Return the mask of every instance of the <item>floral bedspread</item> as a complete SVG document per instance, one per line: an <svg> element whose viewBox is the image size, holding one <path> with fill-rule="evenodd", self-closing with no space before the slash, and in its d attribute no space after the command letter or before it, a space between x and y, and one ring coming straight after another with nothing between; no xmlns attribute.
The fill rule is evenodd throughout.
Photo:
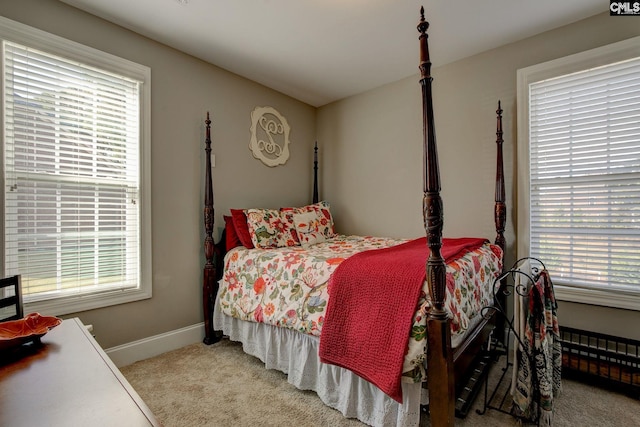
<svg viewBox="0 0 640 427"><path fill-rule="evenodd" d="M247 321L260 322L292 329L303 333L319 336L321 332L328 300L327 286L330 275L344 259L358 252L396 245L408 241L404 239L338 235L330 240L307 247L298 246L265 250L239 247L232 250L225 256L225 267L218 298L220 308L224 314ZM452 342L456 342L456 337L464 335L471 327L473 319L480 315L481 308L492 302L492 283L501 270L501 251L497 246L486 244L480 248L448 264L446 276L447 284L446 308L452 319ZM404 376L410 381L421 381L426 378L423 366L426 342L426 316L429 306L428 290L426 281L414 315L408 353L403 368Z"/></svg>

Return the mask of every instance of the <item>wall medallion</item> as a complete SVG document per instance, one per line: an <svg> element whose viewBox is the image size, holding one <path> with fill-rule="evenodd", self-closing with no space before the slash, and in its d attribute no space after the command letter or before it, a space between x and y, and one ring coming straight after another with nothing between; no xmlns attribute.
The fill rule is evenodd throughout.
<svg viewBox="0 0 640 427"><path fill-rule="evenodd" d="M251 114L251 138L249 147L254 157L260 160L267 166L272 167L285 164L289 157L289 139L290 127L285 117L272 107L256 107Z"/></svg>

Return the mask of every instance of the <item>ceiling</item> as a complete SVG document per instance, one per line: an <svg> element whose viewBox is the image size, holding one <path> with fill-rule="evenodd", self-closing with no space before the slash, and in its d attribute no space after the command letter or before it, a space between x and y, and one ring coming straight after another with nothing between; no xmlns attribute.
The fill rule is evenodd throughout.
<svg viewBox="0 0 640 427"><path fill-rule="evenodd" d="M416 74L418 61L417 25L420 6L424 4L426 19L430 22L429 41L432 64L436 67L558 27L609 10L606 0L297 0L60 0L66 3L281 92L316 107Z"/></svg>

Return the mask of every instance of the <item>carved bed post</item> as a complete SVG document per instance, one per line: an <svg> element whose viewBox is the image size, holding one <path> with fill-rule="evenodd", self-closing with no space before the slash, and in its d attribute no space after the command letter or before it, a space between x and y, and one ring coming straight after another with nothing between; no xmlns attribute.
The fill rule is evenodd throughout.
<svg viewBox="0 0 640 427"><path fill-rule="evenodd" d="M312 203L314 203L314 204L319 202L318 185L318 147L317 142L316 140L314 147L314 151L313 182L313 199Z"/></svg>
<svg viewBox="0 0 640 427"><path fill-rule="evenodd" d="M497 152L496 159L495 198L495 208L494 217L496 233L495 244L503 250L503 265L506 251L506 241L504 235L506 220L505 187L503 163L503 142L502 113L501 102L498 100L498 108L496 111L496 138ZM505 344L505 322L503 316L497 316L496 323L495 336L497 340ZM496 292L497 298L497 304L501 307L506 308L506 295L502 292ZM501 290L506 285L507 279L506 276L501 282Z"/></svg>
<svg viewBox="0 0 640 427"><path fill-rule="evenodd" d="M205 180L204 221L205 232L204 251L206 260L203 273L203 304L205 331L205 337L203 341L207 345L215 343L218 340L213 330L212 319L215 298L217 291L215 253L215 246L213 237L214 221L214 206L213 189L211 171L211 145L209 112L207 112L206 127L205 152L206 161Z"/></svg>
<svg viewBox="0 0 640 427"><path fill-rule="evenodd" d="M499 100L498 105L498 109L496 110L497 118L496 132L497 156L495 191L495 224L497 235L494 243L499 246L504 251L506 248L506 243L504 235L506 220L505 189L503 162L503 143L502 114L501 103Z"/></svg>
<svg viewBox="0 0 640 427"><path fill-rule="evenodd" d="M427 356L430 418L432 427L453 426L455 413L455 386L453 368L453 353L451 347L450 321L444 308L446 279L446 265L441 254L443 221L443 204L440 194L441 190L433 114L431 65L426 34L429 24L424 19L424 8L420 9L421 18L418 26L420 46L420 64L423 107L424 183L423 214L430 253L426 267L426 275L431 297L432 305L427 318L428 347Z"/></svg>

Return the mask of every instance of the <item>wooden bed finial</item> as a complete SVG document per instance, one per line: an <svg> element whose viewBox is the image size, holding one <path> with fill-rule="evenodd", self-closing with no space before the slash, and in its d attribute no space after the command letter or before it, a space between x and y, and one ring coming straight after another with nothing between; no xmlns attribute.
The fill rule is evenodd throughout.
<svg viewBox="0 0 640 427"><path fill-rule="evenodd" d="M437 427L454 425L455 403L455 388L453 366L453 354L451 346L451 337L450 320L444 308L446 292L446 266L441 253L443 225L443 205L440 193L441 188L435 132L432 96L432 87L431 66L426 31L429 26L424 17L424 8L421 8L421 18L417 28L420 33L420 63L423 109L424 191L423 204L423 215L428 244L430 251L426 266L426 276L432 304L427 317L427 366L429 366L429 401L431 425Z"/></svg>
<svg viewBox="0 0 640 427"><path fill-rule="evenodd" d="M420 11L420 21L418 25L418 31L421 33L426 35L426 31L428 30L429 24L425 19L424 8L425 7L421 6Z"/></svg>
<svg viewBox="0 0 640 427"><path fill-rule="evenodd" d="M426 32L429 27L429 23L425 20L424 11L424 6L420 10L421 18L417 28L420 33L419 39L420 41L420 63L419 68L421 71L421 78L430 78L431 64L427 40L428 36Z"/></svg>

